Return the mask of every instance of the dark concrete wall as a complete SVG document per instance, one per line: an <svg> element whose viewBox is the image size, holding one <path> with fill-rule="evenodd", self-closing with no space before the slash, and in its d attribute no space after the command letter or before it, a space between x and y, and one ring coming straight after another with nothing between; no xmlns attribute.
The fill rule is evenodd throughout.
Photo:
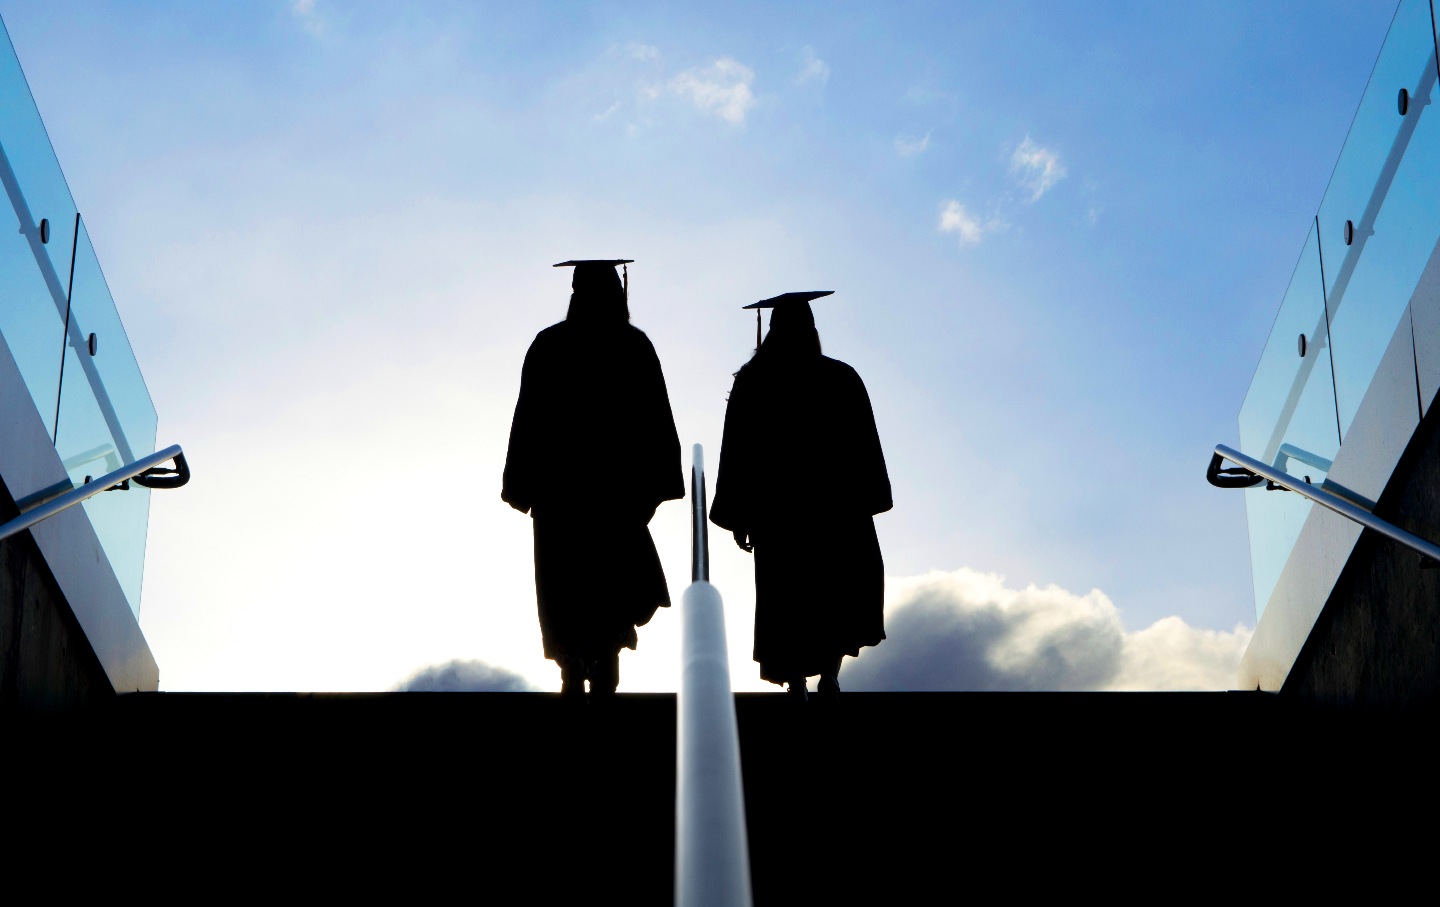
<svg viewBox="0 0 1440 907"><path fill-rule="evenodd" d="M114 690L29 532L25 532L0 542L0 712L42 712L71 710L113 698ZM0 523L18 514L14 500L0 482Z"/></svg>
<svg viewBox="0 0 1440 907"><path fill-rule="evenodd" d="M1412 551L1367 529L1357 544L1282 689L1282 694L1313 702L1394 711L1440 708L1440 569L1426 568ZM1410 442L1376 507L1375 514L1427 540L1440 542L1440 406L1431 406Z"/></svg>

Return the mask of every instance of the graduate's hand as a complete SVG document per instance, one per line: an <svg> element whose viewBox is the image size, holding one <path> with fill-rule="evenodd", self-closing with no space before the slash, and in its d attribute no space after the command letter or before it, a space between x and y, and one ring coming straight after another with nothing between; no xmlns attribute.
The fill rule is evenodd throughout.
<svg viewBox="0 0 1440 907"><path fill-rule="evenodd" d="M753 552L753 545L748 539L748 535L745 531L733 531L733 536L737 545L744 551L748 553Z"/></svg>

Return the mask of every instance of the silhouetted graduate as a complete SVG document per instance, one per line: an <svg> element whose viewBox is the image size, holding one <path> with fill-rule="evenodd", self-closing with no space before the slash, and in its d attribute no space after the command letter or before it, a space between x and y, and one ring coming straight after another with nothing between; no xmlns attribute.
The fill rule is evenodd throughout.
<svg viewBox="0 0 1440 907"><path fill-rule="evenodd" d="M563 262L555 267L573 266L572 294L566 319L540 332L527 352L510 437L501 498L533 518L536 589L545 656L561 665L563 694L583 695L586 678L592 694L612 694L618 681L618 650L637 646L636 627L647 623L658 608L670 605L665 577L647 525L659 502L684 497L680 448L659 359L645 333L629 324L628 293L614 267L629 260Z"/></svg>
<svg viewBox="0 0 1440 907"><path fill-rule="evenodd" d="M809 301L831 292L787 293L744 308L773 308L769 331L756 354L737 373L728 403L711 521L733 532L739 546L755 555L756 608L754 654L764 680L788 684L792 695L804 699L806 677L819 674L821 692L836 693L840 660L884 639L883 614L884 567L872 516L892 508L891 489L870 401L861 378L849 365L824 356Z"/></svg>

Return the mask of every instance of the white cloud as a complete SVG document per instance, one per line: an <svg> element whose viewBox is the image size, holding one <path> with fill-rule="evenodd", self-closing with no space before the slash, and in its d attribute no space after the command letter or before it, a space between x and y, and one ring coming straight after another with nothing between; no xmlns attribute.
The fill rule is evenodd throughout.
<svg viewBox="0 0 1440 907"><path fill-rule="evenodd" d="M728 57L723 57L706 67L696 67L679 74L671 80L668 87L671 92L687 99L699 110L714 114L731 123L742 124L749 110L754 106L755 100L751 88L755 73L748 67Z"/></svg>
<svg viewBox="0 0 1440 907"><path fill-rule="evenodd" d="M1094 178L1087 178L1082 181L1081 191L1083 196L1090 200L1086 215L1089 226L1093 228L1097 226L1103 211L1101 205L1093 199L1099 194L1099 184Z"/></svg>
<svg viewBox="0 0 1440 907"><path fill-rule="evenodd" d="M1225 690L1236 686L1239 661L1253 631L1241 625L1229 632L1193 628L1177 617L1167 617L1138 632L1126 632L1114 603L1098 588L1081 595L1056 586L1006 587L1003 576L963 569L888 581L886 616L888 640L846 664L844 686L858 690L1007 690L1018 691Z"/></svg>
<svg viewBox="0 0 1440 907"><path fill-rule="evenodd" d="M593 120L602 121L608 118L619 110L622 106L618 101L604 111L595 115Z"/></svg>
<svg viewBox="0 0 1440 907"><path fill-rule="evenodd" d="M939 226L940 232L953 232L959 234L961 241L967 243L976 243L980 241L983 231L978 219L972 215L957 200L948 200L942 208Z"/></svg>
<svg viewBox="0 0 1440 907"><path fill-rule="evenodd" d="M807 45L802 50L804 64L795 81L795 85L804 85L815 81L822 86L826 84L830 75L830 70L827 64L817 56L813 48Z"/></svg>
<svg viewBox="0 0 1440 907"><path fill-rule="evenodd" d="M1039 146L1027 135L1010 157L1010 174L1017 184L1029 194L1028 202L1032 203L1037 201L1068 174L1055 151Z"/></svg>
<svg viewBox="0 0 1440 907"><path fill-rule="evenodd" d="M477 660L460 660L456 659L443 664L429 666L418 671L396 687L397 691L416 692L536 692L536 687L518 673Z"/></svg>
<svg viewBox="0 0 1440 907"><path fill-rule="evenodd" d="M1127 634L1120 669L1107 686L1110 690L1196 690L1233 688L1238 678L1238 663L1253 631L1240 626L1230 632L1206 630L1190 627L1178 616L1163 618L1143 630Z"/></svg>
<svg viewBox="0 0 1440 907"><path fill-rule="evenodd" d="M895 150L900 157L908 157L923 153L928 149L931 133L927 132L923 137L915 137L903 135L897 136L894 140Z"/></svg>
<svg viewBox="0 0 1440 907"><path fill-rule="evenodd" d="M658 59L660 55L659 49L654 46L636 42L630 42L624 46L623 51L624 55L631 59L644 62L652 61Z"/></svg>
<svg viewBox="0 0 1440 907"><path fill-rule="evenodd" d="M984 234L1004 229L1007 225L997 218L989 218L983 224L979 217L968 211L964 205L953 199L945 202L942 207L938 228L941 233L956 233L963 244L974 244L979 242Z"/></svg>
<svg viewBox="0 0 1440 907"><path fill-rule="evenodd" d="M301 23L304 28L313 35L320 35L324 30L324 22L316 8L316 0L292 0L291 7L291 12Z"/></svg>

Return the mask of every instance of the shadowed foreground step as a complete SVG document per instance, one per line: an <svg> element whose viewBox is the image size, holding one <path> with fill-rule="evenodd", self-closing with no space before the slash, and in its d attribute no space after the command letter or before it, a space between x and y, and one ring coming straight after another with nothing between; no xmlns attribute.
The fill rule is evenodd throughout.
<svg viewBox="0 0 1440 907"><path fill-rule="evenodd" d="M257 885L282 870L346 891L399 881L414 893L456 884L518 892L508 903L549 903L604 892L615 903L668 903L672 891L676 701L669 695L622 695L607 707L573 706L551 694L390 694L134 694L99 712L17 725L30 780L19 798L45 817L104 816L108 837L159 848L175 863ZM1414 725L1304 710L1266 694L845 694L837 702L795 707L780 694L737 695L756 903L853 903L868 891L891 899L955 885L977 873L1020 875L1029 886L1064 887L1063 870L1109 861L1182 871L1201 854L1234 850L1268 821L1294 835L1334 834L1358 821L1383 830L1391 814L1434 799L1433 772L1413 770L1434 755Z"/></svg>
<svg viewBox="0 0 1440 907"><path fill-rule="evenodd" d="M1300 709L1269 694L844 693L829 709L814 699L798 710L780 696L738 696L754 887L757 903L855 903L869 895L885 903L963 901L985 890L1073 897L1140 881L1134 873L1174 875L1160 889L1198 891L1223 883L1214 870L1240 856L1294 847L1314 835L1317 853L1342 843L1349 871L1364 866L1363 851L1405 835L1396 817L1413 809L1412 795L1434 802L1433 747L1424 728L1386 720Z"/></svg>

